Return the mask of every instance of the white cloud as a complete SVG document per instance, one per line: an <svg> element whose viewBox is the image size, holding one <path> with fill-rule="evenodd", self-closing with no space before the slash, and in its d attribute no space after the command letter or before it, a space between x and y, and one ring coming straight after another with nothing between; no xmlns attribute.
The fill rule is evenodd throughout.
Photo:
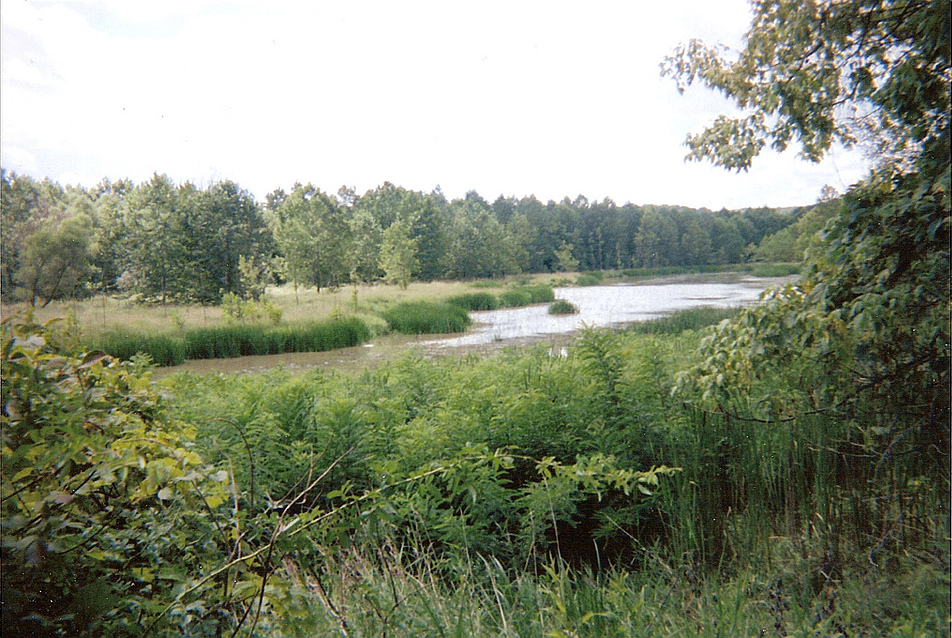
<svg viewBox="0 0 952 638"><path fill-rule="evenodd" d="M672 82L659 78L659 61L679 43L695 35L737 46L749 18L746 0L672 0L663 3L443 2L135 2L115 0L28 3L11 0L0 7L3 35L0 148L5 167L63 181L66 174L92 185L103 177L146 179L155 171L198 182L229 177L261 197L274 188L310 181L330 191L345 183L364 191L386 181L425 191L439 184L452 197L474 188L486 197L535 194L543 199L584 194L592 199L705 206L782 205L812 201L824 183L835 181L835 171L776 155L742 176L683 161L685 133L697 130L726 106L718 96L695 90L679 97ZM854 182L863 168L846 153L839 168Z"/></svg>

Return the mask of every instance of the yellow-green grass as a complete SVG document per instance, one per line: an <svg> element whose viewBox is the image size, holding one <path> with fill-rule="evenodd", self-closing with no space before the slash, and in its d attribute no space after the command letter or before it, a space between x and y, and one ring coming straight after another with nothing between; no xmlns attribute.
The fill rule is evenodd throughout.
<svg viewBox="0 0 952 638"><path fill-rule="evenodd" d="M87 340L105 333L117 333L179 336L188 330L221 326L234 321L225 315L220 307L182 304L141 304L129 299L98 295L86 300L53 302L46 306L33 308L35 318L41 323L56 318L70 317L76 335ZM356 288L356 305L353 286L317 291L313 288L298 287L297 293L291 285L270 286L264 298L282 308L282 324L308 323L340 316L356 315L370 325L372 330L380 330L385 323L375 315L404 301L441 301L451 296L474 291L473 282L437 282L412 282L404 291L397 286L360 284ZM0 317L24 316L29 310L28 304L19 303L0 306ZM508 282L498 279L488 290L504 291Z"/></svg>

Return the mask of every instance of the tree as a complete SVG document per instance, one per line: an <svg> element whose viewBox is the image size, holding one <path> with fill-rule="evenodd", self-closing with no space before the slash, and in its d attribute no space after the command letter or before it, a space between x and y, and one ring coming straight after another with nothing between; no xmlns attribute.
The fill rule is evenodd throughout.
<svg viewBox="0 0 952 638"><path fill-rule="evenodd" d="M350 276L349 260L351 230L335 199L310 184L303 186L297 183L294 189L270 215L271 228L279 250L285 257L288 276L294 284L314 285L319 292L323 286L342 285Z"/></svg>
<svg viewBox="0 0 952 638"><path fill-rule="evenodd" d="M574 245L563 241L555 252L555 256L558 266L558 272L573 272L577 270L580 262L573 255Z"/></svg>
<svg viewBox="0 0 952 638"><path fill-rule="evenodd" d="M380 252L380 265L384 272L384 281L389 284L398 284L401 289L406 289L414 271L418 265L416 240L410 237L410 227L413 220L402 219L395 222L384 231Z"/></svg>
<svg viewBox="0 0 952 638"><path fill-rule="evenodd" d="M187 234L182 225L182 216L179 209L179 195L177 187L167 175L154 174L151 180L136 187L125 203L123 261L126 278L134 281L134 290L147 297L157 296L163 304L171 298L185 297L188 290L198 279L190 259L186 244Z"/></svg>
<svg viewBox="0 0 952 638"><path fill-rule="evenodd" d="M64 215L62 202L64 195L62 188L48 181L38 182L27 176L22 176L0 169L0 261L3 265L0 269L0 291L5 301L12 300L17 292L17 272L21 265L21 257L29 237L45 225L54 224L63 219Z"/></svg>
<svg viewBox="0 0 952 638"><path fill-rule="evenodd" d="M948 511L950 488L950 303L950 159L949 100L952 87L949 3L900 0L856 0L836 2L773 0L754 3L755 17L743 51L735 62L728 62L718 53L694 42L666 62L665 71L687 82L697 79L724 92L749 112L742 121L721 117L705 133L688 138L691 158L705 157L730 169L745 169L767 141L781 150L794 137L809 160L820 159L834 141L852 142L851 123L839 118L846 105L865 110L901 161L885 156L870 177L851 189L808 253L805 277L758 305L719 325L699 349L701 363L681 378L682 390L692 386L699 401L720 411L754 413L773 422L781 416L795 425L805 413L826 415L831 463L849 467L849 481L865 490L882 518L868 538L876 545L905 536L921 484L936 498L936 512Z"/></svg>
<svg viewBox="0 0 952 638"><path fill-rule="evenodd" d="M680 47L662 63L662 74L675 78L679 92L696 81L725 95L745 112L739 117L720 116L701 133L689 135L686 142L692 159L707 159L728 169L745 170L767 144L781 152L793 141L799 144L803 158L818 162L836 141L848 146L856 142L861 126L877 130L894 155L914 154L948 130L950 122L949 59L949 2L918 0L852 0L842 1L758 0L753 3L753 20L742 50L734 56L695 39Z"/></svg>
<svg viewBox="0 0 952 638"><path fill-rule="evenodd" d="M636 253L639 264L643 267L661 267L673 264L673 259L677 256L679 239L677 226L671 216L652 208L647 210L641 220L635 239Z"/></svg>
<svg viewBox="0 0 952 638"><path fill-rule="evenodd" d="M35 306L39 298L44 299L43 307L56 299L74 297L89 275L90 245L91 232L89 219L83 216L77 216L65 220L56 227L47 226L32 234L26 241L21 263L15 278L24 288L31 306Z"/></svg>

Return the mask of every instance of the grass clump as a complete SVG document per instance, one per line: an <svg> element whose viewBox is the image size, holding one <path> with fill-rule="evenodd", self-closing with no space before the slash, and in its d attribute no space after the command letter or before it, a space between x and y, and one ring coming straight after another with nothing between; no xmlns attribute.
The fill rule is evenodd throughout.
<svg viewBox="0 0 952 638"><path fill-rule="evenodd" d="M527 292L530 296L531 302L532 304L543 303L547 303L555 301L555 296L553 288L546 284L536 284L532 285L521 286L515 290Z"/></svg>
<svg viewBox="0 0 952 638"><path fill-rule="evenodd" d="M370 330L361 320L351 317L307 324L270 328L262 328L257 326L229 325L186 332L190 359L211 359L258 355L270 355L297 352L318 352L359 345L370 337Z"/></svg>
<svg viewBox="0 0 952 638"><path fill-rule="evenodd" d="M565 315L576 314L580 311L573 303L560 299L553 302L549 307L547 312L551 315Z"/></svg>
<svg viewBox="0 0 952 638"><path fill-rule="evenodd" d="M102 335L90 345L122 360L129 360L138 353L148 355L155 364L161 366L179 365L187 359L213 359L255 355L267 355L297 352L317 352L359 345L370 338L370 330L364 322L354 317L278 327L265 327L257 325L233 324L185 331L182 337L113 332Z"/></svg>
<svg viewBox="0 0 952 638"><path fill-rule="evenodd" d="M447 299L447 303L458 306L469 311L480 311L493 310L499 307L499 299L493 294L486 292L478 292L476 293L467 293L451 297Z"/></svg>
<svg viewBox="0 0 952 638"><path fill-rule="evenodd" d="M750 271L753 276L760 277L781 277L801 274L801 265L797 263L761 263L753 264Z"/></svg>
<svg viewBox="0 0 952 638"><path fill-rule="evenodd" d="M545 284L534 284L530 285L520 285L499 295L499 299L501 307L521 307L534 304L549 303L555 301L555 294L551 285Z"/></svg>
<svg viewBox="0 0 952 638"><path fill-rule="evenodd" d="M135 355L140 353L147 354L155 365L164 366L170 366L179 365L187 359L189 350L185 339L168 335L145 335L126 332L111 332L100 335L90 346L122 360L131 360Z"/></svg>
<svg viewBox="0 0 952 638"><path fill-rule="evenodd" d="M724 308L701 307L677 311L671 314L652 320L634 323L628 326L626 332L637 334L675 335L688 330L698 330L718 323L734 316L739 312L739 308Z"/></svg>
<svg viewBox="0 0 952 638"><path fill-rule="evenodd" d="M458 305L420 301L421 302L403 302L380 313L393 331L405 334L435 334L463 332L471 322L470 318L466 310Z"/></svg>
<svg viewBox="0 0 952 638"><path fill-rule="evenodd" d="M509 308L514 307L524 307L532 304L532 296L528 291L522 290L508 290L499 295L500 306Z"/></svg>
<svg viewBox="0 0 952 638"><path fill-rule="evenodd" d="M578 286L589 286L598 285L602 283L604 275L601 271L592 271L588 272L582 273L577 277L575 284Z"/></svg>

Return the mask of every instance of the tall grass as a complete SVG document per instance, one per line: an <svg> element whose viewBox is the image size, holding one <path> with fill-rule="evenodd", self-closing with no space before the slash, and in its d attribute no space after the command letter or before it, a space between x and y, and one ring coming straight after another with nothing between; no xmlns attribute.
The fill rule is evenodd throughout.
<svg viewBox="0 0 952 638"><path fill-rule="evenodd" d="M554 357L538 349L483 359L428 361L411 357L356 379L318 376L290 379L278 373L211 384L181 375L176 395L192 410L182 420L201 424L199 442L209 454L227 454L238 485L248 485L250 472L242 467L246 442L216 423L215 417L240 425L255 456L254 481L259 493L284 494L309 470L338 462L319 488L326 512L339 505L329 493L344 484L359 491L316 543L328 549L317 558L301 548L284 554L298 563L287 578L303 592L308 625L315 634L494 636L590 636L941 635L947 629L949 605L947 493L910 457L864 457L858 441L845 445L846 415L814 414L764 421L691 407L671 398L673 375L697 349L701 336L693 329L718 318L702 308L668 320L662 335L602 332L572 346L568 357ZM661 464L682 468L645 489L625 491L604 478ZM290 616L284 626L300 626L300 616Z"/></svg>
<svg viewBox="0 0 952 638"><path fill-rule="evenodd" d="M481 311L494 310L499 307L499 299L493 294L486 292L478 292L476 293L469 293L453 296L447 299L447 303L461 307L469 311Z"/></svg>
<svg viewBox="0 0 952 638"><path fill-rule="evenodd" d="M742 273L747 273L760 277L779 277L799 274L802 265L798 263L743 263L739 264L705 265L683 266L649 267L625 269L621 272L625 277L632 278L658 277L665 276L697 274L711 274L731 272Z"/></svg>
<svg viewBox="0 0 952 638"><path fill-rule="evenodd" d="M176 336L164 335L147 335L130 332L107 332L92 340L90 344L90 348L100 350L122 360L130 360L137 354L146 354L156 366L172 366L182 364L189 356L189 348L184 338Z"/></svg>
<svg viewBox="0 0 952 638"><path fill-rule="evenodd" d="M670 335L679 334L687 330L698 330L734 316L740 311L736 308L724 308L700 307L677 311L669 315L646 321L633 323L626 327L625 331L634 334L647 334Z"/></svg>
<svg viewBox="0 0 952 638"><path fill-rule="evenodd" d="M555 295L552 286L547 284L524 284L503 292L499 296L499 302L502 307L522 307L534 304L549 303L555 301Z"/></svg>
<svg viewBox="0 0 952 638"><path fill-rule="evenodd" d="M135 334L131 332L110 332L92 340L90 346L127 361L138 353L147 354L157 366L179 365L187 359L212 359L256 355L270 355L297 352L317 352L358 345L370 338L370 331L362 321L354 317L328 321L272 327L238 324L188 330L181 336Z"/></svg>
<svg viewBox="0 0 952 638"><path fill-rule="evenodd" d="M438 334L463 332L471 322L470 318L466 310L459 306L447 303L422 302L404 302L385 310L381 314L394 332L406 334Z"/></svg>

